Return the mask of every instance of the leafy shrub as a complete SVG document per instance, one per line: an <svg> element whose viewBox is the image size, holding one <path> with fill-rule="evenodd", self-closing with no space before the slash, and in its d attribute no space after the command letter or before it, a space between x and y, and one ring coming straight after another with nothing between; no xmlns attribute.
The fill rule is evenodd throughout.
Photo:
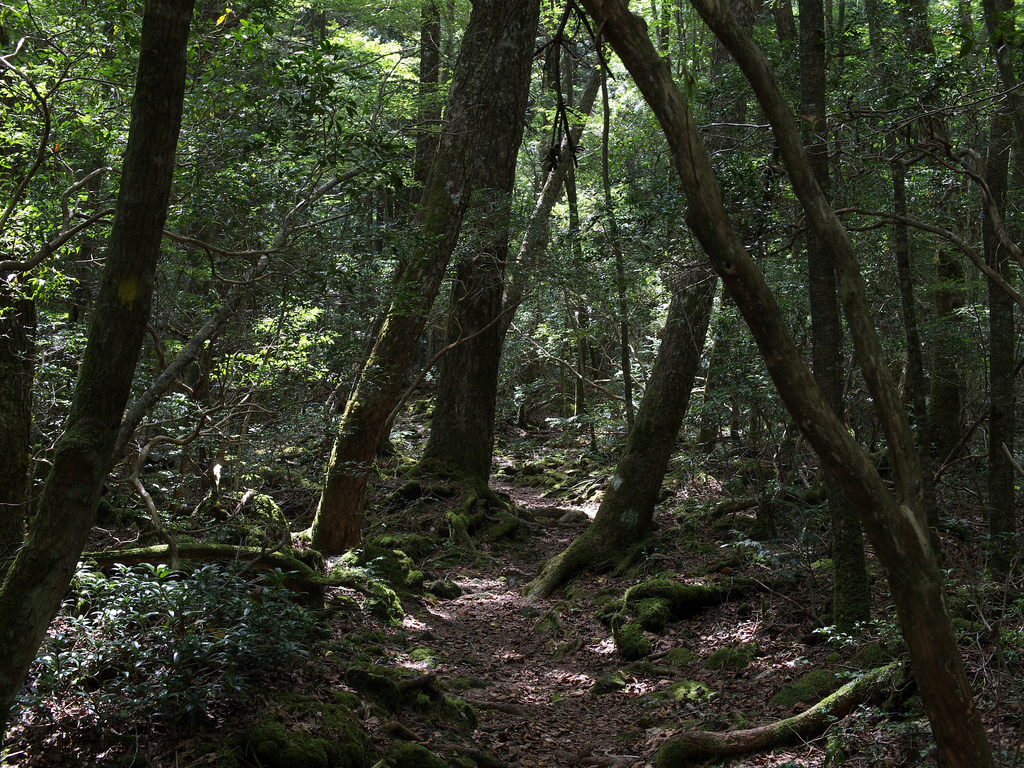
<svg viewBox="0 0 1024 768"><path fill-rule="evenodd" d="M49 719L56 703L102 722L140 716L186 717L194 724L213 702L237 702L245 699L254 674L288 666L297 656L308 656L316 619L293 602L290 591L281 586L286 574L278 570L271 573L271 585L255 588L223 566L207 565L185 573L147 564L131 568L118 566L110 577L89 566L80 567L73 582L73 591L40 648L20 703L38 718Z"/></svg>

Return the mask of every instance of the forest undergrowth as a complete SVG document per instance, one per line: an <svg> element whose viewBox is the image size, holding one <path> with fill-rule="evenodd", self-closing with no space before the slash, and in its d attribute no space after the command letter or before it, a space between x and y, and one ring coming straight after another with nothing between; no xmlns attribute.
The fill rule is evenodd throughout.
<svg viewBox="0 0 1024 768"><path fill-rule="evenodd" d="M827 544L827 516L814 496L811 466L794 473L800 493L774 494L777 538L755 541L757 499L767 499L756 455L724 442L708 457L677 458L666 481L654 536L613 574L583 572L550 599L528 599L523 591L542 565L587 528L614 463L614 451L597 452L574 429L524 431L508 427L501 438L491 487L509 501L507 509L488 508L460 537L452 523L461 498L449 485L407 480L401 468L419 441L417 429L408 426L399 431L398 452L382 470L368 513L363 550L327 561L323 597L292 593L281 569L237 573L230 564L201 564L177 574L163 565L84 568L51 630L21 699L21 712L3 748L2 766L345 767L659 765L658 749L668 736L681 730L737 732L795 716L871 669L907 659L883 576L871 561L872 622L856 637L837 634L827 627L832 576ZM982 516L969 491L946 484L943 542L949 605L1000 765L1021 765L1021 605L1013 590L981 586ZM906 676L881 701L864 704L797 746L694 763L724 766L902 766L935 764L929 726ZM263 489L285 510L301 509L310 487L298 472ZM650 598L678 585L708 587L713 597L688 605ZM90 550L135 538L145 544L154 532L134 528L97 530ZM271 531L261 548L268 551L281 534Z"/></svg>

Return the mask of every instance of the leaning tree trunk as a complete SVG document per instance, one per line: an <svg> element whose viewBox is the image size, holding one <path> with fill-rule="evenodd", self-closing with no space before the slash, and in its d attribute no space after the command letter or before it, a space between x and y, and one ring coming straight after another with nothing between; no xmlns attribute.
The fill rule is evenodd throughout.
<svg viewBox="0 0 1024 768"><path fill-rule="evenodd" d="M661 485L687 408L695 376L700 366L717 281L705 267L694 267L670 279L672 296L659 350L624 449L595 518L589 528L563 552L548 562L529 590L534 597L546 596L573 575L585 569L598 570L613 567L637 543L649 535Z"/></svg>
<svg viewBox="0 0 1024 768"><path fill-rule="evenodd" d="M184 97L187 40L194 0L146 0L143 22L138 73L118 201L90 332L65 429L56 446L51 472L47 479L28 536L0 590L0 712L5 720L49 623L64 596L90 530L103 486L109 473L111 451L129 393L150 312L157 263L169 198Z"/></svg>
<svg viewBox="0 0 1024 768"><path fill-rule="evenodd" d="M33 300L16 296L17 287L0 282L0 447L0 561L0 574L5 560L12 557L23 539L30 465L31 404L34 376L35 350L35 305Z"/></svg>
<svg viewBox="0 0 1024 768"><path fill-rule="evenodd" d="M395 285L395 297L376 342L343 415L328 466L324 488L312 528L312 545L326 554L337 554L360 541L366 487L375 453L399 394L402 380L456 244L469 201L480 184L492 156L519 144L525 107L519 82L528 81L539 7L537 0L478 0L473 5L453 77L452 89L436 154L430 170L419 213L419 230L414 249ZM494 83L513 86L497 88Z"/></svg>
<svg viewBox="0 0 1024 768"><path fill-rule="evenodd" d="M729 222L709 160L687 104L672 80L671 72L653 48L643 20L630 13L623 0L584 0L585 6L629 70L663 127L688 200L687 221L740 307L784 403L824 464L837 478L863 522L888 577L922 697L938 745L941 764L950 768L984 768L995 767L983 725L974 704L944 600L944 586L921 507L920 471L908 425L886 367L852 246L844 229L817 186L807 162L792 112L779 92L769 63L730 16L722 0L693 0L697 10L731 52L753 87L773 129L791 180L809 218L836 258L843 303L868 387L880 413L899 474L900 503L893 498L868 457L826 403L802 359L771 291Z"/></svg>

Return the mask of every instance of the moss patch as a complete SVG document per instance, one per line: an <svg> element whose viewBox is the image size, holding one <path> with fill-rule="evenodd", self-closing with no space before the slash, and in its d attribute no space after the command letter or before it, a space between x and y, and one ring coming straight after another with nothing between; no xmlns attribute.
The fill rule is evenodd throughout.
<svg viewBox="0 0 1024 768"><path fill-rule="evenodd" d="M629 623L613 630L613 639L618 650L627 660L637 660L645 657L652 652L652 646L650 640L644 635L642 627L635 623Z"/></svg>
<svg viewBox="0 0 1024 768"><path fill-rule="evenodd" d="M590 693L594 696L601 696L610 693L622 690L626 687L626 681L621 671L617 671L600 676L591 689Z"/></svg>
<svg viewBox="0 0 1024 768"><path fill-rule="evenodd" d="M367 765L368 741L366 734L348 708L334 704L328 704L304 697L293 697L262 713L251 731L248 742L248 752L263 768L363 768Z"/></svg>
<svg viewBox="0 0 1024 768"><path fill-rule="evenodd" d="M794 683L780 691L770 699L769 704L774 706L791 707L799 703L814 704L840 688L841 682L834 673L828 670L819 669L810 672L797 679Z"/></svg>
<svg viewBox="0 0 1024 768"><path fill-rule="evenodd" d="M706 684L698 681L683 680L671 684L666 689L648 694L645 698L655 701L687 702L694 703L704 702L708 700L712 692Z"/></svg>
<svg viewBox="0 0 1024 768"><path fill-rule="evenodd" d="M705 665L708 669L735 668L746 668L760 652L760 648L755 644L742 644L733 648L721 648L717 650L706 660Z"/></svg>
<svg viewBox="0 0 1024 768"><path fill-rule="evenodd" d="M398 741L391 744L385 763L389 768L447 768L446 762L429 750L419 744Z"/></svg>

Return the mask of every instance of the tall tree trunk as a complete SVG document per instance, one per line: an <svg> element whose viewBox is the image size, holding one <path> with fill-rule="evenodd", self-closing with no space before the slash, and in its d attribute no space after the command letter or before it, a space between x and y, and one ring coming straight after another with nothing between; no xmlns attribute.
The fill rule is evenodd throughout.
<svg viewBox="0 0 1024 768"><path fill-rule="evenodd" d="M927 409L926 399L927 383L919 335L911 265L911 250L906 221L907 207L905 178L906 168L898 158L892 164L894 213L901 218L894 223L894 248L902 303L903 321L907 342L908 374L908 384L917 432L917 443L922 469L922 483L923 501L929 526L935 531L940 523L933 477L932 432Z"/></svg>
<svg viewBox="0 0 1024 768"><path fill-rule="evenodd" d="M807 234L807 248L811 325L813 375L825 399L840 421L845 421L841 364L842 329L839 312L836 274L831 255L812 223ZM856 624L870 619L870 595L860 521L831 473L825 472L825 483L831 521L834 570L833 621L839 630L846 633L852 632ZM825 32L822 0L799 0L800 96L807 156L814 178L824 195L830 187L827 139Z"/></svg>
<svg viewBox="0 0 1024 768"><path fill-rule="evenodd" d="M111 450L130 390L148 319L163 228L167 212L184 96L187 37L193 9L193 0L147 0L143 19L139 65L119 196L88 340L65 429L56 446L53 463L26 540L0 590L0 711L5 719L47 627L62 600L90 530L103 485L109 473Z"/></svg>
<svg viewBox="0 0 1024 768"><path fill-rule="evenodd" d="M420 48L418 128L415 139L414 162L413 176L416 188L421 191L425 185L437 146L437 132L433 129L441 117L442 106L438 97L438 91L440 72L440 37L441 33L440 10L437 0L424 0L421 11Z"/></svg>
<svg viewBox="0 0 1024 768"><path fill-rule="evenodd" d="M841 296L867 384L883 422L899 477L900 503L892 497L868 457L826 403L798 352L777 304L758 269L730 225L712 169L689 108L651 44L643 21L629 12L623 0L584 0L584 5L629 70L664 129L688 200L687 220L741 309L787 408L826 466L836 477L861 518L887 573L926 710L930 719L944 768L989 768L995 766L982 722L973 701L944 600L944 586L921 507L920 471L911 435L887 368L852 247L844 229L813 180L792 112L780 95L769 63L731 17L722 0L694 0L693 4L718 37L726 44L749 80L773 128L793 186L810 220L835 255Z"/></svg>
<svg viewBox="0 0 1024 768"><path fill-rule="evenodd" d="M963 394L964 382L960 370L963 352L963 344L961 339L959 310L964 306L963 271L960 263L948 250L938 247L934 263L938 284L934 292L935 315L938 327L931 347L933 361L927 410L928 432L936 451L936 458L943 462L963 437ZM917 405L915 391L915 410Z"/></svg>
<svg viewBox="0 0 1024 768"><path fill-rule="evenodd" d="M32 412L31 408L35 362L35 336L36 322L34 301L17 295L18 287L0 281L0 447L0 516L0 574L4 561L13 556L23 539L26 514L28 482L30 473Z"/></svg>
<svg viewBox="0 0 1024 768"><path fill-rule="evenodd" d="M990 394L989 429L989 488L988 509L989 531L989 569L996 577L1006 575L1015 552L1016 515L1013 470L1007 451L1013 452L1015 427L1014 404L1014 324L1012 299L989 278L989 372ZM1012 134L1010 120L1004 111L996 111L991 120L988 152L985 165L987 185L999 215L1004 216L1007 199L1009 157ZM986 264L1009 280L1009 256L1001 244L993 222L989 216L983 213L983 235Z"/></svg>
<svg viewBox="0 0 1024 768"><path fill-rule="evenodd" d="M620 349L620 365L623 381L623 396L627 430L632 430L634 423L634 406L632 392L632 380L629 337L629 307L625 266L611 188L609 155L610 111L607 83L607 67L601 66L602 78L601 83L603 111L602 140L602 180L606 227L605 235L615 257Z"/></svg>
<svg viewBox="0 0 1024 768"><path fill-rule="evenodd" d="M612 567L628 552L629 548L649 535L661 485L687 408L695 376L700 366L717 281L705 266L691 268L669 280L672 296L660 347L632 429L596 516L590 527L562 553L551 560L530 587L532 596L545 596L581 569L598 569Z"/></svg>
<svg viewBox="0 0 1024 768"><path fill-rule="evenodd" d="M538 0L478 0L473 6L453 77L452 89L436 154L430 170L419 213L419 231L413 251L396 284L396 295L376 342L343 415L327 469L325 484L312 529L313 546L326 554L338 554L359 541L366 487L375 452L401 388L402 376L411 359L427 315L439 289L460 232L467 207L495 159L516 153L521 138L529 74L539 7ZM495 81L508 87L495 88Z"/></svg>

